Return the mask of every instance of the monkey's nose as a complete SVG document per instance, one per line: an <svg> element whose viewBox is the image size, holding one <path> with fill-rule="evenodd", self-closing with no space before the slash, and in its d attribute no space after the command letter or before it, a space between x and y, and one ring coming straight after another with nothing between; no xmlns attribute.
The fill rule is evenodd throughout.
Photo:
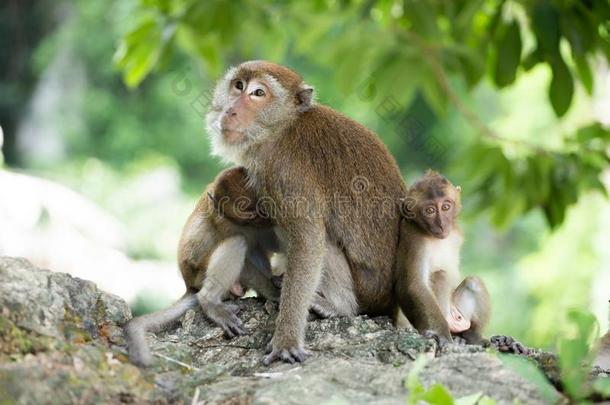
<svg viewBox="0 0 610 405"><path fill-rule="evenodd" d="M225 114L228 116L233 117L231 116L235 116L238 114L234 111L233 107L230 107L230 108L226 110Z"/></svg>

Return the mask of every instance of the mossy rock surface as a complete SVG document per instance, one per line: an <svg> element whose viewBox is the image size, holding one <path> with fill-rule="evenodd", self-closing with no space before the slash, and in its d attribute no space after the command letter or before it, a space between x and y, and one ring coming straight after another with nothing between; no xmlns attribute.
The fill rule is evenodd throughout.
<svg viewBox="0 0 610 405"><path fill-rule="evenodd" d="M493 352L474 346L450 346L437 353L434 342L424 339L415 332L395 329L388 318L371 318L366 316L309 321L306 344L313 355L303 365L275 364L267 368L260 363L267 343L272 336L277 307L253 298L239 300L240 316L250 334L230 340L224 338L221 330L210 323L196 310L187 311L176 328L148 337L156 362L149 369L139 369L128 363L121 327L131 316L127 304L118 297L102 292L91 282L36 268L23 259L0 258L0 403L191 403L194 397L205 403L268 404L355 403L404 404L408 394L404 382L418 355L428 356L429 361L419 377L426 386L441 382L456 398L480 392L493 398L499 403L546 403L535 386L504 365Z"/></svg>

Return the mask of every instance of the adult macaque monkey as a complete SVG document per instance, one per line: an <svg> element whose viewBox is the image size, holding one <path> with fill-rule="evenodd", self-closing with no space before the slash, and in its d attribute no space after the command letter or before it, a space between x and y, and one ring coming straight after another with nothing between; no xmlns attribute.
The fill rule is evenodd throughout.
<svg viewBox="0 0 610 405"><path fill-rule="evenodd" d="M258 209L256 196L248 185L248 176L243 166L223 171L206 189L186 223L179 243L178 254L179 267L187 290L183 297L169 308L132 319L125 327L131 363L146 366L152 362L152 356L145 340L146 331L159 332L178 319L189 309L200 305L205 315L223 329L228 338L245 333L241 321L237 316L237 307L222 301L230 294L236 297L244 296L244 288L251 288L267 299L277 301L280 297L279 287L273 275L270 262L271 254L277 252L282 256L279 244L272 228L274 221ZM352 315L357 313L357 303L354 296L349 267L344 255L336 246L329 244L324 259L323 284L318 291L311 305L311 311L322 317ZM281 274L284 268L277 268Z"/></svg>
<svg viewBox="0 0 610 405"><path fill-rule="evenodd" d="M399 199L405 195L406 190L395 161L374 133L363 126L331 109L313 102L313 88L307 85L297 73L283 66L263 61L251 61L230 69L217 85L207 119L208 129L214 153L224 159L246 167L256 192L278 209L277 228L286 252L287 270L283 280L279 312L269 353L264 359L265 365L277 360L290 362L303 361L307 356L304 346L304 333L308 310L321 279L323 263L329 243L342 251L350 266L354 292L361 311L369 313L391 313L393 306L392 290L399 229Z"/></svg>
<svg viewBox="0 0 610 405"><path fill-rule="evenodd" d="M429 171L422 180L418 181L409 189L404 208L405 219L401 223L397 276L397 300L403 312L416 329L423 333L437 338L441 344L452 341L452 333L459 334L469 343L479 343L483 341L481 332L488 322L490 311L490 298L484 283L477 277L468 277L458 286L460 277L459 268L460 249L463 241L462 233L456 222L461 207L460 190L438 173Z"/></svg>
<svg viewBox="0 0 610 405"><path fill-rule="evenodd" d="M273 283L269 260L270 252L278 249L270 220L259 215L256 209L256 197L247 185L248 179L244 168L234 168L223 171L206 189L186 223L179 243L178 260L181 273L186 286L186 292L183 297L168 309L134 318L125 325L131 363L146 366L152 362L152 356L145 339L146 331L159 332L178 319L189 309L200 305L205 315L221 327L229 337L244 333L242 323L236 314L237 306L221 302L231 293L237 296L244 295L243 287L252 288L267 299L279 300L279 290Z"/></svg>

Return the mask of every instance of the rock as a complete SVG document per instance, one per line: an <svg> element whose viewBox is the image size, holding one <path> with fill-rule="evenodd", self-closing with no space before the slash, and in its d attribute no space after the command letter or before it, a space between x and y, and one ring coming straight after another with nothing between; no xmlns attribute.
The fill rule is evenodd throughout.
<svg viewBox="0 0 610 405"><path fill-rule="evenodd" d="M130 318L130 310L120 298L100 291L93 283L62 274L38 269L22 259L0 258L0 344L0 398L19 403L107 403L126 402L191 403L193 399L207 403L305 404L326 402L343 403L389 403L404 404L409 394L404 381L414 367L414 359L423 355L430 359L418 376L425 387L440 382L456 398L477 393L485 394L500 403L546 403L550 398L543 398L535 386L504 365L495 353L476 346L449 346L437 354L435 343L411 331L396 330L387 317L371 318L364 316L310 321L307 332L308 349L314 354L305 363L296 365L282 364L264 367L261 362L265 347L272 334L276 307L253 298L239 300L240 316L250 334L230 340L224 338L221 330L208 322L199 311L189 310L176 327L157 336L149 335L151 347L156 356L155 364L148 369L139 369L128 363L120 326ZM551 400L559 400L560 394L553 390Z"/></svg>

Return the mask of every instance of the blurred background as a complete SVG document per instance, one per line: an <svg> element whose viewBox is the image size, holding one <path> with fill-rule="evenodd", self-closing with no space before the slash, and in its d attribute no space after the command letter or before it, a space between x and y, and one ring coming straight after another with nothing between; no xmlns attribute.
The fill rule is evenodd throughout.
<svg viewBox="0 0 610 405"><path fill-rule="evenodd" d="M606 331L610 293L610 204L606 195L610 186L610 68L610 6L606 0L332 0L300 1L212 0L3 0L0 13L0 255L23 256L41 266L93 280L103 288L128 300L137 314L167 305L184 291L174 258L180 230L202 189L224 166L210 155L203 120L215 80L230 66L249 59L266 59L291 66L316 88L318 100L367 125L378 133L397 160L409 184L429 168L440 170L463 189L465 243L462 273L480 275L489 285L494 307L490 334L511 334L530 345L553 349L570 307L593 311Z"/></svg>

